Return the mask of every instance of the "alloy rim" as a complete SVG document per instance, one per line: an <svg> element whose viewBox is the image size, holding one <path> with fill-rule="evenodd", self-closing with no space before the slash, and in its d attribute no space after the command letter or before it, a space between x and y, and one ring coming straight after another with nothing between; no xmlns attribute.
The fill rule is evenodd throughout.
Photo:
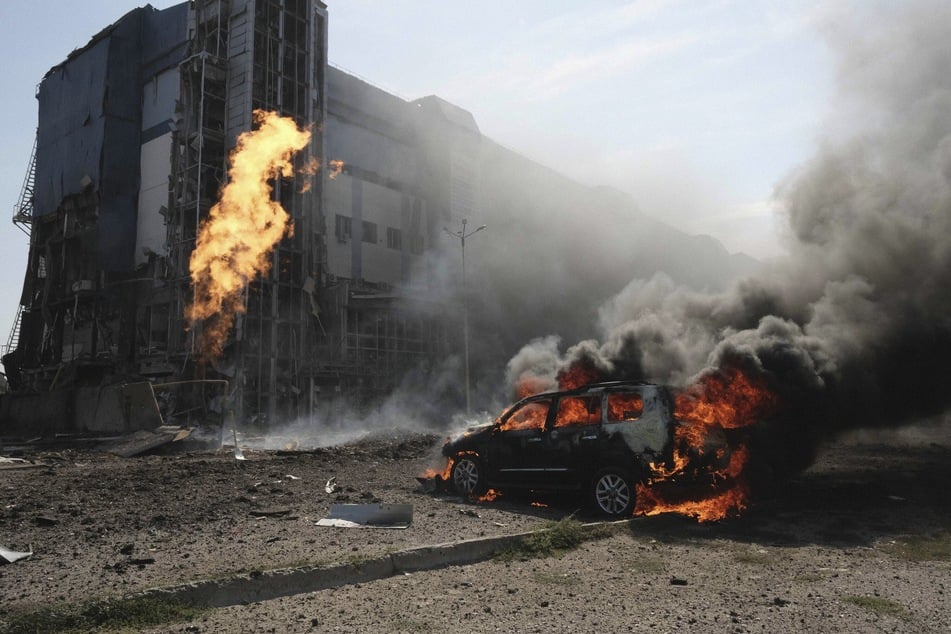
<svg viewBox="0 0 951 634"><path fill-rule="evenodd" d="M626 508L631 498L631 493L630 488L624 479L618 475L614 474L606 474L598 480L595 491L596 501L599 506L603 511L612 515L617 515L623 512Z"/></svg>
<svg viewBox="0 0 951 634"><path fill-rule="evenodd" d="M474 490L478 480L478 468L474 461L464 458L457 463L454 473L454 483L457 489L466 493L470 493Z"/></svg>

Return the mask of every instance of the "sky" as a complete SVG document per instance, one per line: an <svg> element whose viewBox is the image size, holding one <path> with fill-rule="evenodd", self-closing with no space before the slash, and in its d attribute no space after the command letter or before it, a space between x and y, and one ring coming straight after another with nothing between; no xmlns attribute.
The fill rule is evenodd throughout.
<svg viewBox="0 0 951 634"><path fill-rule="evenodd" d="M773 200L774 188L815 151L827 129L835 63L826 42L832 15L849 10L851 3L796 0L660 0L567 2L560 0L484 0L478 3L437 0L329 0L329 62L408 100L434 93L470 111L485 136L585 184L611 186L631 194L642 211L691 233L712 234L730 250L768 259L783 254L782 214ZM143 2L120 0L5 0L0 6L0 88L4 93L3 124L0 128L0 199L10 214L18 201L35 135L37 112L35 89L45 73L97 32ZM8 220L0 223L0 344L5 344L17 309L28 248L28 237ZM153 0L151 4L160 10L179 2Z"/></svg>

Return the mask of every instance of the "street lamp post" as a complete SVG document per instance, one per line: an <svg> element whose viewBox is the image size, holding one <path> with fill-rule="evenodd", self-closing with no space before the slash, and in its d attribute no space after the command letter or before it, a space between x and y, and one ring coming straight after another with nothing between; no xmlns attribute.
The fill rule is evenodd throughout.
<svg viewBox="0 0 951 634"><path fill-rule="evenodd" d="M462 286L464 314L463 334L464 340L465 389L466 401L466 413L471 415L470 386L469 351L468 298L466 282L465 249L466 239L476 233L486 228L486 225L482 225L475 229L467 232L467 218L462 219L462 228L458 231L451 231L444 226L444 231L452 237L460 239L462 258Z"/></svg>

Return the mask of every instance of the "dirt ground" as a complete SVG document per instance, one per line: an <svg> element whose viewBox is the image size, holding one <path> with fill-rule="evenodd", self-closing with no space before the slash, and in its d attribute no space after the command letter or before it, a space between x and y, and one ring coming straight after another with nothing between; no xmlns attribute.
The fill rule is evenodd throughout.
<svg viewBox="0 0 951 634"><path fill-rule="evenodd" d="M455 566L259 603L212 610L193 621L154 628L152 632L432 632L793 631L854 632L948 632L951 615L951 425L920 432L856 437L827 446L814 466L757 503L740 519L705 526L675 515L642 518L612 538L589 542L563 556ZM503 497L482 505L423 492L413 477L433 461L436 436L383 434L351 445L304 452L245 452L248 459L239 463L229 451L121 458L88 450L24 448L17 455L44 466L0 471L0 545L13 550L34 549L34 557L0 567L0 630L5 615L39 606L133 593L143 589L258 570L349 561L415 546L524 531L577 512L578 501L566 496L540 508ZM407 530L321 528L315 525L334 502L412 503L414 524ZM338 489L328 494L324 485L333 476Z"/></svg>

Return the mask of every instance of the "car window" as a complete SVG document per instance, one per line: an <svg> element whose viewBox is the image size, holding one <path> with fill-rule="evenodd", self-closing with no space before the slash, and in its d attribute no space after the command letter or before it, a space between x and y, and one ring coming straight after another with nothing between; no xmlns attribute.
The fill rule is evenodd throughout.
<svg viewBox="0 0 951 634"><path fill-rule="evenodd" d="M643 411L643 398L640 393L632 392L617 392L608 394L608 420L612 422L632 421L640 418Z"/></svg>
<svg viewBox="0 0 951 634"><path fill-rule="evenodd" d="M506 431L530 429L542 429L544 428L551 402L548 400L528 402L510 414L500 425L499 430Z"/></svg>
<svg viewBox="0 0 951 634"><path fill-rule="evenodd" d="M595 396L569 397L563 397L559 400L558 409L554 423L555 428L572 425L591 425L600 423L601 417L601 398L599 394Z"/></svg>

